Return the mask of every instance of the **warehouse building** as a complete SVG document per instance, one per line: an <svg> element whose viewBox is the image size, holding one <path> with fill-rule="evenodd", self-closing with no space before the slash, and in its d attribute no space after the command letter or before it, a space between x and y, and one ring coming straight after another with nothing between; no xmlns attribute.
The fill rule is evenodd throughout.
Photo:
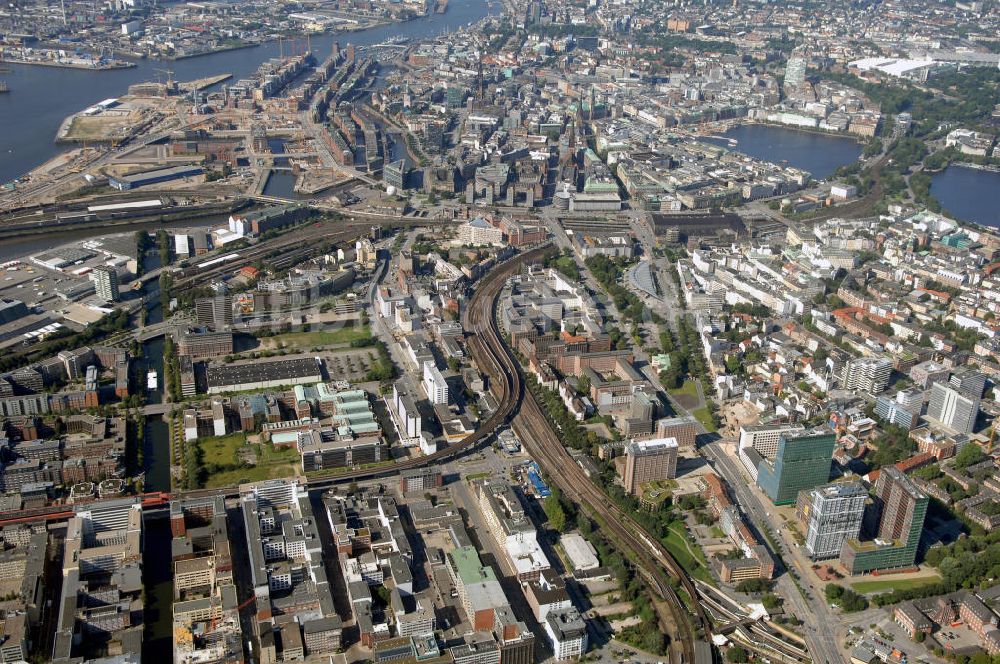
<svg viewBox="0 0 1000 664"><path fill-rule="evenodd" d="M204 170L200 166L185 165L158 169L117 177L108 178L110 186L121 191L127 191L138 187L190 177L202 174Z"/></svg>
<svg viewBox="0 0 1000 664"><path fill-rule="evenodd" d="M213 394L271 388L320 382L323 378L322 361L317 358L305 358L291 359L283 358L278 360L265 362L255 361L251 363L226 365L208 368L206 373L208 393Z"/></svg>

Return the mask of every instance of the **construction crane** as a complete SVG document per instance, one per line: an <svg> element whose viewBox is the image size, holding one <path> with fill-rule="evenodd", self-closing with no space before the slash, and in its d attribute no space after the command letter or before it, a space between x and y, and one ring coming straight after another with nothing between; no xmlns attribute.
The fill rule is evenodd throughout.
<svg viewBox="0 0 1000 664"><path fill-rule="evenodd" d="M170 69L161 69L157 68L153 70L157 72L157 82L160 82L159 74L166 74L167 78L166 83L166 88L168 92L175 92L177 89L177 84L174 79L174 71Z"/></svg>

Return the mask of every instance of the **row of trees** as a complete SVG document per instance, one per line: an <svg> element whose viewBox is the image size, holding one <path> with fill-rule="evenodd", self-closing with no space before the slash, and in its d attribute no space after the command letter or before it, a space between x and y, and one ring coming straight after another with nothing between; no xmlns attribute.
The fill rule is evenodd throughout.
<svg viewBox="0 0 1000 664"><path fill-rule="evenodd" d="M585 264L594 276L601 284L612 299L618 311L624 319L638 323L642 321L645 310L645 306L637 295L631 292L619 283L624 270L624 262L617 260L613 260L603 255L597 255L586 259Z"/></svg>
<svg viewBox="0 0 1000 664"><path fill-rule="evenodd" d="M942 577L940 582L908 589L876 595L872 601L880 607L906 600L943 594L963 589L974 589L991 579L1000 578L1000 529L986 534L979 526L966 524L970 531L967 537L960 538L950 544L930 548L926 553L924 563L937 568Z"/></svg>
<svg viewBox="0 0 1000 664"><path fill-rule="evenodd" d="M63 328L49 336L47 340L33 347L30 352L18 353L6 351L0 355L0 371L8 371L38 359L55 355L64 350L73 349L98 342L98 341L130 327L129 313L121 309L117 309L95 322L90 324L80 332L75 332L69 328Z"/></svg>
<svg viewBox="0 0 1000 664"><path fill-rule="evenodd" d="M182 392L178 357L174 341L171 334L164 335L163 360L164 374L163 378L164 384L164 388L169 394L171 401L176 402L182 400Z"/></svg>
<svg viewBox="0 0 1000 664"><path fill-rule="evenodd" d="M156 230L156 243L158 250L160 260L160 264L163 268L171 262L170 237L166 230L162 229Z"/></svg>
<svg viewBox="0 0 1000 664"><path fill-rule="evenodd" d="M126 425L126 452L125 456L126 474L131 477L138 475L144 469L144 452L145 416L140 409L127 414ZM55 423L62 424L62 431L56 426L56 434L61 435L66 429L60 417Z"/></svg>
<svg viewBox="0 0 1000 664"><path fill-rule="evenodd" d="M378 358L372 365L365 377L365 381L374 381L383 382L395 379L398 375L398 370L391 358L387 348L384 342L379 341L376 343L378 350Z"/></svg>

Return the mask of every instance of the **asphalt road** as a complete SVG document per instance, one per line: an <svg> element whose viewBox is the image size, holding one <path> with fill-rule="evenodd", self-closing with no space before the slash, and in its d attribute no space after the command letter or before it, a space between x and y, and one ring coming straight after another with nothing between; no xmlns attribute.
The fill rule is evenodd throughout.
<svg viewBox="0 0 1000 664"><path fill-rule="evenodd" d="M837 664L848 661L832 628L837 620L821 596L814 592L810 601L804 599L787 571L777 579L777 588L784 599L790 604L791 612L804 622L801 629L815 664ZM714 468L728 483L732 488L741 511L748 517L759 532L770 531L770 520L764 505L750 488L739 467L737 460L725 453L717 441L701 447L702 453L711 461ZM785 549L785 544L777 533L774 538L781 546L783 550L775 552L785 561L793 560L793 556ZM799 576L803 576L807 570L798 569Z"/></svg>

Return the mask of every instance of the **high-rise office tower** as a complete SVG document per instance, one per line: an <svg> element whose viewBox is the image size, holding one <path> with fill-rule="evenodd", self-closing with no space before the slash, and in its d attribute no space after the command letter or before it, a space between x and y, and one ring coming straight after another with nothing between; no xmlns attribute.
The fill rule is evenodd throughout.
<svg viewBox="0 0 1000 664"><path fill-rule="evenodd" d="M840 556L840 563L852 574L860 574L876 570L904 568L914 566L926 515L929 499L913 482L910 478L897 468L891 466L882 469L876 482L875 492L876 496L872 509L878 510L878 529L876 538L872 541L861 541L852 538L845 541Z"/></svg>
<svg viewBox="0 0 1000 664"><path fill-rule="evenodd" d="M861 529L868 493L860 483L856 482L830 484L801 492L797 504L797 515L806 533L805 540L805 547L810 557L815 560L834 558L839 556L845 540L858 537Z"/></svg>
<svg viewBox="0 0 1000 664"><path fill-rule="evenodd" d="M624 478L625 488L634 495L639 494L641 485L656 480L670 479L676 476L676 468L678 449L678 444L676 438L660 438L651 440L633 441L625 447L626 459Z"/></svg>
<svg viewBox="0 0 1000 664"><path fill-rule="evenodd" d="M232 296L228 294L221 294L213 296L195 299L196 322L200 325L206 325L219 328L233 324L233 305Z"/></svg>
<svg viewBox="0 0 1000 664"><path fill-rule="evenodd" d="M766 424L766 425L741 426L738 449L740 459L753 479L756 480L758 467L762 459L773 461L776 455L779 442L782 436L802 433L806 429L800 424Z"/></svg>
<svg viewBox="0 0 1000 664"><path fill-rule="evenodd" d="M827 430L818 430L795 435L783 435L780 440L774 462L764 459L758 465L757 484L776 505L789 504L794 503L800 491L810 489L828 482L836 434Z"/></svg>
<svg viewBox="0 0 1000 664"><path fill-rule="evenodd" d="M981 392L975 396L955 388L951 383L947 384L938 382L932 385L930 400L927 413L928 417L953 430L960 433L971 433L974 429L976 420L979 410Z"/></svg>

